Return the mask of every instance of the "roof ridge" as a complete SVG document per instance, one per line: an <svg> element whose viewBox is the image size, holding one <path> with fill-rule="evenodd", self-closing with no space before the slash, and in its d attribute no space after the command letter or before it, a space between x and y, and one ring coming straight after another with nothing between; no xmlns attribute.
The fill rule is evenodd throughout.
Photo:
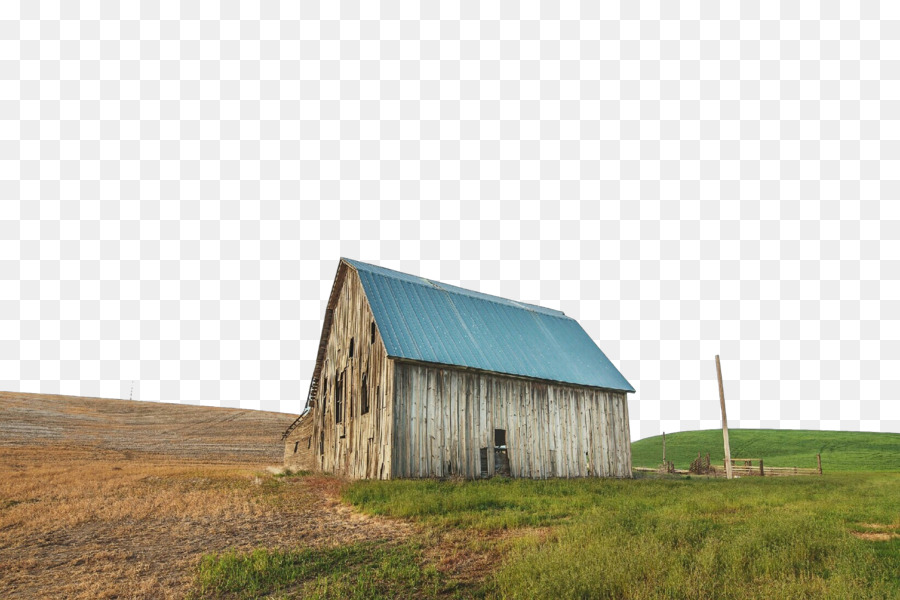
<svg viewBox="0 0 900 600"><path fill-rule="evenodd" d="M359 265L370 267L404 276L395 278L404 280L419 285L428 285L449 293L467 292L471 297L503 305L511 305L515 307L552 316L559 318L572 319L562 311L540 305L504 297L475 290L409 273L358 260L345 257L339 258L355 268ZM389 274L382 274L386 276L394 276Z"/></svg>

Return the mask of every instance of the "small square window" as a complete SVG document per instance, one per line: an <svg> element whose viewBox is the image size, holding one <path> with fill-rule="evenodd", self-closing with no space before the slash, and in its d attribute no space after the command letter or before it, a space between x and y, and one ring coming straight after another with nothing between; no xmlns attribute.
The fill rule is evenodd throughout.
<svg viewBox="0 0 900 600"><path fill-rule="evenodd" d="M495 429L495 435L494 433L495 443L495 447L506 447L506 429Z"/></svg>

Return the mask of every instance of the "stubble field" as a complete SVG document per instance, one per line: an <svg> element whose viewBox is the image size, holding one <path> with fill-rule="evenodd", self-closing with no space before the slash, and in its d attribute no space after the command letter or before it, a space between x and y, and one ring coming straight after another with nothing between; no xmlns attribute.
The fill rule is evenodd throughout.
<svg viewBox="0 0 900 600"><path fill-rule="evenodd" d="M280 434L295 417L277 413L102 399L0 392L0 598L181 598L190 592L202 555L230 550L247 551L257 547L292 549L326 547L357 542L402 539L407 533L404 524L361 516L338 501L339 481L325 477L303 477L290 482L267 473L265 467L281 462Z"/></svg>

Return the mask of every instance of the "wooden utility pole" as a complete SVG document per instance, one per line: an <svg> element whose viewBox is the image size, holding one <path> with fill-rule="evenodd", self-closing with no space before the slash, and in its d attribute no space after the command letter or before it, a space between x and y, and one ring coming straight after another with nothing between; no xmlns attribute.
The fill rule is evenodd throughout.
<svg viewBox="0 0 900 600"><path fill-rule="evenodd" d="M716 355L716 363L722 419L722 425L724 445L725 459L726 475L727 479L732 479L733 475L730 451L730 448L727 425L727 420L723 385L720 362L719 355Z"/></svg>

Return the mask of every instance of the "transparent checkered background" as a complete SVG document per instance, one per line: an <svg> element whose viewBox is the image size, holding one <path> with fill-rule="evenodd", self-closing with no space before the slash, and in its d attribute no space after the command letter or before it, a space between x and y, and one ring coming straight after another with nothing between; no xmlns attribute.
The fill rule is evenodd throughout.
<svg viewBox="0 0 900 600"><path fill-rule="evenodd" d="M714 355L721 354L731 426L900 431L900 306L898 222L900 218L900 6L895 2L736 3L704 2L463 3L275 2L43 2L0 2L0 390L120 397L298 412L305 400L327 295L340 255L562 310L579 321L638 390L630 399L632 438L719 425Z"/></svg>

